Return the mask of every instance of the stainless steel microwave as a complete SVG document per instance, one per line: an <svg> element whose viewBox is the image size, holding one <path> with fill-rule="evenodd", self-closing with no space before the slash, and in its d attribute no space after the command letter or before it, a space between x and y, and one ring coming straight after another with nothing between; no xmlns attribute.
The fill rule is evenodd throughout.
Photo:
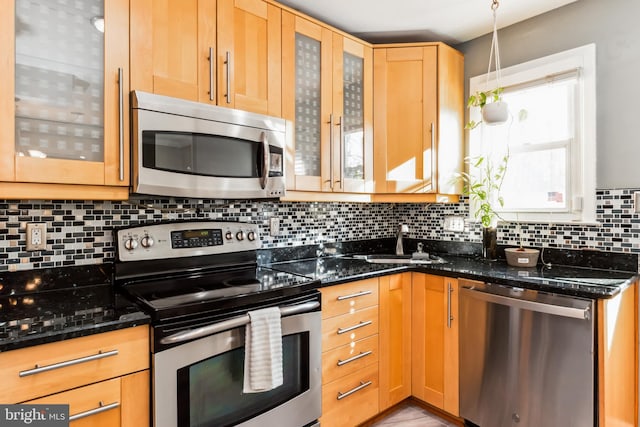
<svg viewBox="0 0 640 427"><path fill-rule="evenodd" d="M279 198L285 194L284 150L286 143L287 126L284 119L137 91L132 91L132 192L140 194L179 197L225 199Z"/></svg>

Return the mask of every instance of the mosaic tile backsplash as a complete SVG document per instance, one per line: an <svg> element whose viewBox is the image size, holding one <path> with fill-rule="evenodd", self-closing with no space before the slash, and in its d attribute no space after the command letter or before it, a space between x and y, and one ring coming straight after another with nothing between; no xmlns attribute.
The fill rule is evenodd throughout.
<svg viewBox="0 0 640 427"><path fill-rule="evenodd" d="M207 219L253 222L259 225L263 248L270 248L307 245L319 243L393 237L398 223L409 224L408 238L479 243L481 239L481 225L467 221L464 232L444 232L442 226L444 217L448 215L468 216L468 204L464 200L457 204L384 204L276 202L272 201L232 201L160 199L128 202L78 201L0 201L0 271L101 263L113 260L115 255L112 234L112 228L162 220ZM600 225L541 224L499 224L498 243L502 245L519 245L519 234L525 246L571 249L596 249L613 252L640 253L640 214L634 213L633 198L634 189L597 190L597 218ZM47 250L32 252L25 251L25 226L26 222L44 222L47 226ZM280 236L269 236L269 220L274 217L280 218Z"/></svg>

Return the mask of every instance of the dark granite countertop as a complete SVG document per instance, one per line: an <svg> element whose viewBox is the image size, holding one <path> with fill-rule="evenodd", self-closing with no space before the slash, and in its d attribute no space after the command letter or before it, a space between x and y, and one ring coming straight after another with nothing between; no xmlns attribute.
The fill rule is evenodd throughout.
<svg viewBox="0 0 640 427"><path fill-rule="evenodd" d="M112 269L110 264L67 267L4 273L0 274L0 352L6 351L145 324L150 323L150 318L124 297L115 293L112 284Z"/></svg>
<svg viewBox="0 0 640 427"><path fill-rule="evenodd" d="M636 278L636 274L631 272L564 266L522 268L509 266L503 261L490 262L478 258L461 256L446 256L447 264L415 265L389 264L372 264L362 259L355 259L348 256L338 256L273 263L269 267L274 269L302 275L321 281L321 286L330 286L347 282L408 271L415 271L451 277L470 279L567 295L598 299L612 297L631 284Z"/></svg>
<svg viewBox="0 0 640 427"><path fill-rule="evenodd" d="M262 254L262 259L266 266L274 269L302 275L320 281L322 286L329 286L362 279L409 271L415 271L451 277L468 279L574 296L598 299L612 297L633 283L637 278L637 256L622 257L604 253L561 251L546 251L553 262L549 267L541 264L532 268L510 267L504 259L489 262L470 252L461 255L444 252L437 253L448 262L444 264L415 265L391 264L375 264L353 257L352 253L391 253L387 242L375 242L369 249L363 241L345 248L339 247L337 251L330 256L315 257L317 250L306 248L293 248ZM589 266L557 264L556 260L568 263L573 261ZM615 269L616 266L623 266L624 270ZM632 270L634 264L636 269Z"/></svg>

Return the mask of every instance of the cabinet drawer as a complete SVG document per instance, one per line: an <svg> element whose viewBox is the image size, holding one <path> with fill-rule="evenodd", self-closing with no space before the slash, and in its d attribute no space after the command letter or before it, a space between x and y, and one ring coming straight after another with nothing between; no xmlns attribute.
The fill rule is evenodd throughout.
<svg viewBox="0 0 640 427"><path fill-rule="evenodd" d="M330 350L322 355L322 375L323 385L348 375L373 363L377 364L378 360L378 335L376 334L358 341Z"/></svg>
<svg viewBox="0 0 640 427"><path fill-rule="evenodd" d="M378 306L372 306L352 313L326 319L322 321L322 338L323 352L337 347L342 346L378 333Z"/></svg>
<svg viewBox="0 0 640 427"><path fill-rule="evenodd" d="M330 427L345 426L355 426L372 417L377 415L379 407L378 402L379 397L378 374L378 364L372 364L345 377L323 386L322 399L322 416L320 420L321 425Z"/></svg>
<svg viewBox="0 0 640 427"><path fill-rule="evenodd" d="M345 314L367 307L373 306L378 304L378 279L374 278L355 282L342 285L329 287L321 289L322 297L322 317L323 319Z"/></svg>
<svg viewBox="0 0 640 427"><path fill-rule="evenodd" d="M149 368L149 348L148 325L109 332L16 350L0 354L0 376L3 380L3 386L0 390L0 402L15 403L54 393Z"/></svg>
<svg viewBox="0 0 640 427"><path fill-rule="evenodd" d="M33 400L26 403L41 404L69 404L70 427L93 426L109 426L113 427L121 425L121 381L119 377L114 379L109 380L68 391Z"/></svg>

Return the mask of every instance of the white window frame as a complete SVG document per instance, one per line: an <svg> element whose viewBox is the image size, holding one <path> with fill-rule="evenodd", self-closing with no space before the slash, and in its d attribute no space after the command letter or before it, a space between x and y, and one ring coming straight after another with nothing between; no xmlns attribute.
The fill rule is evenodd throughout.
<svg viewBox="0 0 640 427"><path fill-rule="evenodd" d="M543 211L532 209L518 212L500 211L501 218L508 221L555 223L596 223L596 51L595 43L587 45L501 69L500 86L506 88L579 69L578 97L583 109L578 108L576 119L578 123L576 130L577 150L570 150L571 176L567 177L571 190L572 198L569 202L569 210L564 212ZM495 89L495 71L488 74L479 75L470 79L469 94ZM468 148L469 158L482 154L481 131L473 129L469 132ZM479 108L472 108L469 113L470 120L481 121ZM472 200L471 212L476 211Z"/></svg>

